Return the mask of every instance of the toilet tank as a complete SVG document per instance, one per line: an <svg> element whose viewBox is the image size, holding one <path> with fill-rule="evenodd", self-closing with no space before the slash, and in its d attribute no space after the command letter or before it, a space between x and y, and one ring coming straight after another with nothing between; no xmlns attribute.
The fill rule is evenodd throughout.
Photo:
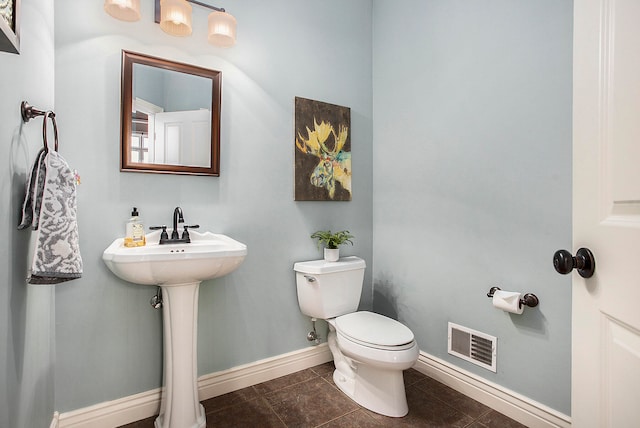
<svg viewBox="0 0 640 428"><path fill-rule="evenodd" d="M328 262L324 260L317 260L294 263L294 270L296 274L297 293L299 305L302 313L313 318L327 319L357 311L363 286L364 273L366 266L365 261L355 256L341 258L335 262Z"/></svg>

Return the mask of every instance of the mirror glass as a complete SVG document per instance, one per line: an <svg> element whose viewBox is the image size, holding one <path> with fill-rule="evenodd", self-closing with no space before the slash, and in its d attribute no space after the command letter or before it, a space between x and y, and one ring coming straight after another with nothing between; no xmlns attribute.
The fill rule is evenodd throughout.
<svg viewBox="0 0 640 428"><path fill-rule="evenodd" d="M121 145L121 171L129 171L219 176L219 153L221 72L131 52L123 51L122 68Z"/></svg>

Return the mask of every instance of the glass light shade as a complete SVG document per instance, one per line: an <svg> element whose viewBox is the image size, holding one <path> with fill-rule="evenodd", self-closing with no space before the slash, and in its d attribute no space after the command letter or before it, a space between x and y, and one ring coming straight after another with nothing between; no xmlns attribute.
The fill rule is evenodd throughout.
<svg viewBox="0 0 640 428"><path fill-rule="evenodd" d="M236 33L237 21L233 16L225 12L214 11L208 15L208 42L219 47L230 47L234 45L236 41Z"/></svg>
<svg viewBox="0 0 640 428"><path fill-rule="evenodd" d="M131 22L140 20L141 15L140 12L140 0L104 0L104 10L113 17L120 20Z"/></svg>
<svg viewBox="0 0 640 428"><path fill-rule="evenodd" d="M192 9L191 5L185 0L161 0L161 14L160 27L167 33L174 36L187 36L191 35L192 31L191 17Z"/></svg>

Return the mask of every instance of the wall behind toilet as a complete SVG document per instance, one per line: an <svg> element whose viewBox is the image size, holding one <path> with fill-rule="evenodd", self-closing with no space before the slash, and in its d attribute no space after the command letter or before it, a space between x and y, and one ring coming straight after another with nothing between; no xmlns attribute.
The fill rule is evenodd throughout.
<svg viewBox="0 0 640 428"><path fill-rule="evenodd" d="M238 19L238 45L227 50L209 45L206 40L207 10L193 6L193 35L188 38L169 37L153 21L153 0L141 0L142 19L134 24L118 21L107 15L97 1L55 0L56 103L63 155L82 177L78 195L81 246L86 267L83 278L57 287L57 318L56 409L66 411L156 388L161 385L162 343L161 313L150 308L149 301L156 289L122 282L109 272L101 259L102 252L115 238L120 237L132 206L138 207L146 226L170 223L174 206L182 206L186 222L200 224L202 229L224 233L248 245L248 255L242 266L230 276L201 285L199 313L199 375L207 374L307 347L306 335L312 323L300 313L296 296L293 262L322 257L309 235L317 229L349 229L356 237L354 247L344 247L345 254L357 254L371 262L372 199L371 178L372 153L371 12L371 0L313 2L284 0L217 1ZM120 57L122 48L222 71L221 177L175 176L119 172ZM293 202L293 104L296 95L352 108L353 198L351 202ZM372 292L370 285L363 294L362 305L371 306Z"/></svg>
<svg viewBox="0 0 640 428"><path fill-rule="evenodd" d="M545 0L532 2L504 0L375 0L374 5L374 309L405 321L414 332L422 350L569 415L570 411L571 301L571 279L555 273L551 261L554 250L571 247L571 175L572 1ZM498 337L497 374L447 354L447 322L451 321ZM486 294L491 286L538 294L540 306L517 317L493 308Z"/></svg>

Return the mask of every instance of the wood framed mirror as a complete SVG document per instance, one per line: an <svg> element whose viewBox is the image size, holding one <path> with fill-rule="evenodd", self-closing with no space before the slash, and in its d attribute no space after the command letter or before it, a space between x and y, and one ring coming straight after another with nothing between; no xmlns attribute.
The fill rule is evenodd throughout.
<svg viewBox="0 0 640 428"><path fill-rule="evenodd" d="M121 171L178 174L219 176L221 81L221 72L204 68L122 50L121 137Z"/></svg>

